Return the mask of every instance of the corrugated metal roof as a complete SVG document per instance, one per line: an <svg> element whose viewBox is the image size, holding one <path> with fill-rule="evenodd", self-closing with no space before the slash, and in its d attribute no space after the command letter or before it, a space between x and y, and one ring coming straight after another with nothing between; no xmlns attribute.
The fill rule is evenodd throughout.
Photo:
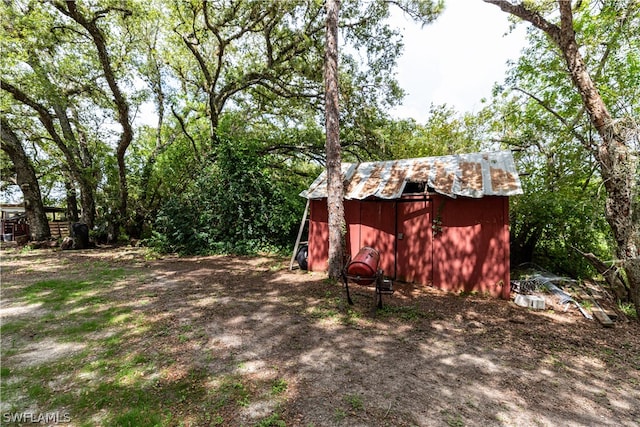
<svg viewBox="0 0 640 427"><path fill-rule="evenodd" d="M452 197L460 196L478 198L489 195L506 196L522 194L521 184L510 150L499 152L473 153L466 154L376 162L356 163L342 163L342 173L344 180L345 199L356 199L361 200L370 197L385 199L396 199L401 197L408 182L425 183L428 190ZM326 169L301 196L310 199L319 199L327 197Z"/></svg>

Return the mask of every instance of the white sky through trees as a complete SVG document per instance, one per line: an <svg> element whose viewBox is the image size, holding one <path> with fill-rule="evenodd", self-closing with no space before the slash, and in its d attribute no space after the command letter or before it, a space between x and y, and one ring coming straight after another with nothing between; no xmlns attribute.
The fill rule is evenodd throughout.
<svg viewBox="0 0 640 427"><path fill-rule="evenodd" d="M507 14L495 6L479 0L447 0L444 13L432 24L422 28L396 10L391 19L393 25L404 29L404 52L398 63L397 76L400 86L407 92L403 104L391 112L394 118L413 118L419 123L425 123L430 104L447 104L462 112L476 112L482 107L481 98L489 98L494 83L503 81L509 60L515 61L526 44L525 35L525 25L519 24L511 33Z"/></svg>

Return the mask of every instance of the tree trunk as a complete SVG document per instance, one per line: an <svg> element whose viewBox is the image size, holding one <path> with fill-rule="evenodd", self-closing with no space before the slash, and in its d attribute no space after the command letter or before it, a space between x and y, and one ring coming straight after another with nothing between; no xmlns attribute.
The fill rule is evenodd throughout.
<svg viewBox="0 0 640 427"><path fill-rule="evenodd" d="M604 184L607 191L605 217L610 225L617 244L616 255L626 273L628 284L637 313L640 314L640 300L638 296L640 285L640 277L637 270L638 259L639 233L638 224L635 219L633 201L637 194L636 182L637 162L619 129L618 129L588 72L576 41L570 3L559 1L561 16L561 28L559 44L574 84L580 93L586 110L602 141L597 150L596 157Z"/></svg>
<svg viewBox="0 0 640 427"><path fill-rule="evenodd" d="M96 211L95 206L95 200L93 188L90 184L83 182L79 182L80 188L80 197L82 209L81 216L80 220L87 225L90 231L92 230L95 224Z"/></svg>
<svg viewBox="0 0 640 427"><path fill-rule="evenodd" d="M338 20L340 4L339 0L326 0L326 7L327 16L326 21L325 74L325 109L326 131L327 177L327 192L329 236L329 258L328 273L330 278L336 279L340 278L344 260L344 238L346 229L344 216L343 195L343 186L341 170L341 152L339 132L339 100L338 77Z"/></svg>
<svg viewBox="0 0 640 427"><path fill-rule="evenodd" d="M1 124L1 147L10 157L15 167L17 178L17 182L23 192L25 209L30 231L30 239L36 241L42 241L50 238L51 234L42 199L39 185L34 168L26 154L17 136L10 128L8 121L2 119Z"/></svg>
<svg viewBox="0 0 640 427"><path fill-rule="evenodd" d="M592 253L585 253L574 247L572 248L578 252L582 256L595 268L598 273L602 274L605 280L615 295L618 300L625 300L629 297L627 288L625 287L623 278L620 275L616 265L609 266Z"/></svg>
<svg viewBox="0 0 640 427"><path fill-rule="evenodd" d="M637 285L640 283L640 258L637 257L632 259L627 259L623 261L623 267L627 276L628 281L631 285L630 288L631 298L636 310L637 318L640 322L640 286Z"/></svg>
<svg viewBox="0 0 640 427"><path fill-rule="evenodd" d="M495 4L505 11L531 23L546 33L560 49L573 83L582 98L582 102L591 122L596 129L601 139L595 154L601 176L607 193L606 200L605 216L612 230L617 245L616 255L626 274L627 284L640 322L640 261L639 257L640 239L640 226L636 218L634 202L638 197L637 186L638 160L627 143L631 140L632 136L626 135L619 125L613 120L587 69L576 40L576 36L573 26L573 16L571 1L558 0L560 15L560 26L549 22L537 12L529 9L523 4L513 4L506 0L484 0L485 2Z"/></svg>
<svg viewBox="0 0 640 427"><path fill-rule="evenodd" d="M66 199L67 206L66 211L66 216L69 221L74 222L79 222L79 215L77 205L77 197L76 190L73 185L72 181L69 179L65 179Z"/></svg>

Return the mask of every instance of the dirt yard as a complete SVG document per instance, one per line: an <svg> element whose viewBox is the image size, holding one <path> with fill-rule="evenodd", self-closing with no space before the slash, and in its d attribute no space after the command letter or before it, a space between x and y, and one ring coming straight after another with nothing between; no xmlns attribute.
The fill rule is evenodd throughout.
<svg viewBox="0 0 640 427"><path fill-rule="evenodd" d="M640 426L640 326L636 323L619 323L613 328L603 328L599 323L585 319L578 311L532 311L502 300L448 294L422 286L395 284L396 294L384 297L385 309L375 311L373 290L351 285L355 306L346 305L342 285L329 282L324 275L288 270L288 259L225 257L153 258L142 248L104 248L82 251L26 250L2 250L2 298L1 302L3 383L2 414L18 411L67 411L72 425L116 425L114 413L131 407L132 401L112 389L105 393L113 399L106 403L96 397L106 384L129 384L145 393L164 397L144 407L159 414L159 425L304 426ZM114 278L106 289L94 284L83 308L69 295L56 307L32 292L43 280L83 280L96 272L114 271ZM108 325L64 336L50 313L67 326L87 307L96 307L93 314L113 310ZM50 374L55 376L40 384L39 395L15 385L28 380L38 365L59 363L66 358L75 362ZM125 380L117 376L123 368L114 361L135 355L141 368ZM167 393L172 381L191 377L181 395ZM233 378L232 386L222 387L228 378ZM113 320L119 312L126 321ZM107 347L118 337L117 347ZM81 403L86 394L91 402ZM229 399L221 400L223 390Z"/></svg>

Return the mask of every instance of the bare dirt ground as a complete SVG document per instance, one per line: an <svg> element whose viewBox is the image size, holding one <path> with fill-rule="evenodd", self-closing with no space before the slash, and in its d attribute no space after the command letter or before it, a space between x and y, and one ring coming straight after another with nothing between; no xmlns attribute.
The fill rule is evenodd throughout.
<svg viewBox="0 0 640 427"><path fill-rule="evenodd" d="M640 326L636 323L619 323L608 329L583 317L578 311L533 311L516 306L513 302L482 297L453 295L423 286L395 284L396 294L384 297L385 309L375 311L373 290L352 285L353 306L346 305L342 285L327 281L324 274L288 270L288 259L268 257L169 257L147 260L143 248L105 248L83 251L40 250L22 253L6 248L2 256L2 300L0 306L3 321L44 315L26 308L24 301L16 297L21 287L45 277L64 277L74 274L70 266L97 261L132 272L133 282L123 281L108 292L113 304L127 304L151 323L145 339L131 345L150 354L172 354L174 375L179 376L196 367L212 376L228 373L266 382L275 377L286 380L286 392L277 402L271 398L255 399L240 408L220 415L224 425L254 425L275 410L287 426L640 426ZM183 425L200 425L189 421L193 411L188 402L181 402L174 410L183 416ZM3 362L14 363L25 354L15 354Z"/></svg>

